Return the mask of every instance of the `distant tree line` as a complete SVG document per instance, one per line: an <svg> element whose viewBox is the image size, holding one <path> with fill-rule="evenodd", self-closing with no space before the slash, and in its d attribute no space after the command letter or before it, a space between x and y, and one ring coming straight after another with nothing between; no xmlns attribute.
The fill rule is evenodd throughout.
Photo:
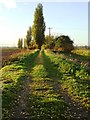
<svg viewBox="0 0 90 120"><path fill-rule="evenodd" d="M74 46L74 49L90 49L90 46L84 45L86 46Z"/></svg>

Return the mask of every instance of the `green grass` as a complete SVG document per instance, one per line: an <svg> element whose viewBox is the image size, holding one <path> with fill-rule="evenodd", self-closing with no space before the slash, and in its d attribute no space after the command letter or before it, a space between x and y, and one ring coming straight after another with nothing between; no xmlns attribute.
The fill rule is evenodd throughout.
<svg viewBox="0 0 90 120"><path fill-rule="evenodd" d="M81 55L88 56L88 58L90 54L90 50L84 49L76 49L71 52L78 54L79 55Z"/></svg>
<svg viewBox="0 0 90 120"><path fill-rule="evenodd" d="M27 110L31 119L32 120L49 120L66 120L70 119L70 115L68 110L66 109L69 107L62 97L60 90L59 92L59 85L61 85L64 90L67 89L68 94L76 101L79 101L84 107L89 108L90 106L90 94L89 90L90 80L90 76L87 72L86 68L83 66L76 63L73 63L64 58L63 59L61 55L55 55L55 54L51 52L44 51L38 52L40 51L35 51L32 53L23 54L19 56L18 57L18 61L17 59L12 62L8 65L7 65L2 68L1 68L0 72L2 72L2 76L3 86L2 85L3 93L2 97L3 101L2 103L3 107L3 118L10 117L12 113L12 108L16 107L17 101L17 96L19 95L19 91L21 90L24 85L25 78L26 79L29 75L32 78L29 85L30 89L28 96L27 105ZM57 82L58 86L54 86ZM56 88L54 87L58 87L58 88Z"/></svg>
<svg viewBox="0 0 90 120"><path fill-rule="evenodd" d="M38 51L37 51L33 53L24 54L26 55L21 55L21 58L19 55L19 59L18 61L14 61L11 65L7 65L0 70L1 73L2 71L2 79L3 83L2 88L3 92L2 90L2 104L3 110L2 108L3 112L3 118L5 117L9 117L11 116L12 108L14 108L14 105L15 107L17 103L17 99L18 93L21 89L23 85L23 82L29 74L29 72L28 74L29 70L31 70L35 63L31 61L35 61L34 60L38 54Z"/></svg>
<svg viewBox="0 0 90 120"><path fill-rule="evenodd" d="M43 78L47 77L47 73L43 65L36 65L33 69L32 75L36 78Z"/></svg>
<svg viewBox="0 0 90 120"><path fill-rule="evenodd" d="M44 95L44 97L38 97L40 96L30 94L30 96L29 101L30 99L29 110L30 116L32 120L36 120L34 119L40 120L44 119L45 120L50 119L55 120L55 119L59 120L61 119L65 120L66 118L65 119L66 115L65 108L65 103L63 101L53 97L48 97L47 99Z"/></svg>
<svg viewBox="0 0 90 120"><path fill-rule="evenodd" d="M54 81L56 77L57 76L60 80L60 74L56 69L53 64L52 64L48 58L44 53L43 51L41 54L41 58L43 62L38 64L38 62L37 63L33 69L32 70L32 74L31 72L32 78L32 83L30 85L30 93L28 97L29 97L28 106L27 104L28 108L28 111L31 119L33 120L35 119L40 120L44 119L45 120L49 119L52 120L58 119L57 120L63 119L64 120L68 118L67 105L62 99L60 94L59 94L54 90L53 85L55 81ZM37 57L36 61L38 61L38 59Z"/></svg>
<svg viewBox="0 0 90 120"><path fill-rule="evenodd" d="M75 100L79 100L77 101L81 102L81 104L87 108L90 108L90 93L89 89L90 83L90 76L87 71L85 67L81 65L76 64L78 63L73 63L69 61L66 60L68 59L63 59L61 56L57 55L54 54L46 51L46 53L48 56L52 63L53 64L58 68L59 72L63 73L62 74L62 77L60 83L61 84L62 84L63 89L67 89L69 95L73 96L74 101Z"/></svg>

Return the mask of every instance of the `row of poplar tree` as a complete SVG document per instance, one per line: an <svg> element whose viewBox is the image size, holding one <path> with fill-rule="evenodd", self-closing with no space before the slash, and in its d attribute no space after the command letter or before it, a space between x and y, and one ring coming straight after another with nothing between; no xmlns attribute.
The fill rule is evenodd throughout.
<svg viewBox="0 0 90 120"><path fill-rule="evenodd" d="M27 31L27 34L25 38L24 39L24 48L30 48L28 49L35 48L41 49L41 47L45 40L45 28L46 28L43 15L43 7L41 3L40 2L35 10L34 16L34 20L32 28L31 25ZM18 43L18 48L22 48L23 46L23 39L21 38L19 38Z"/></svg>
<svg viewBox="0 0 90 120"><path fill-rule="evenodd" d="M24 40L24 48L31 49L41 49L41 47L43 44L45 49L46 48L62 51L67 51L69 52L74 49L73 42L70 38L71 37L63 35L59 36L55 36L47 35L45 37L45 28L46 28L43 15L43 8L42 4L39 3L36 9L35 8L34 19L33 26L31 27L29 27L28 31L27 29L27 34ZM18 43L18 47L21 48L22 48L23 44L23 40L22 38L20 39L19 37Z"/></svg>

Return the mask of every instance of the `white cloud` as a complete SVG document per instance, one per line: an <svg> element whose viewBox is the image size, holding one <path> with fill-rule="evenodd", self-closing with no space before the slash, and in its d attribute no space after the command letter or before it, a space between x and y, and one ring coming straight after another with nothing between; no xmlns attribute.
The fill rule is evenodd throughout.
<svg viewBox="0 0 90 120"><path fill-rule="evenodd" d="M0 0L0 4L1 2L5 7L9 9L12 8L16 8L16 1L14 0Z"/></svg>

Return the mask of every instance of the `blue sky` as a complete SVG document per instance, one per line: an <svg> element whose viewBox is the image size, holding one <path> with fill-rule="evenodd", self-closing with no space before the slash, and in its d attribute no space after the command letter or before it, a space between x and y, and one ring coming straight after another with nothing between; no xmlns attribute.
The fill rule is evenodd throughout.
<svg viewBox="0 0 90 120"><path fill-rule="evenodd" d="M45 20L46 26L46 30L45 34L48 34L48 27L52 27L51 32L52 35L62 34L70 36L70 38L74 41L75 45L88 45L88 2L41 2L43 6L43 13ZM38 3L36 2L16 2L13 0L9 0L9 2L0 2L0 47L1 45L6 46L17 46L18 38L25 38L27 30L28 30L29 26L31 26L33 25L34 15L35 8L36 8ZM4 1L6 0L2 0Z"/></svg>

